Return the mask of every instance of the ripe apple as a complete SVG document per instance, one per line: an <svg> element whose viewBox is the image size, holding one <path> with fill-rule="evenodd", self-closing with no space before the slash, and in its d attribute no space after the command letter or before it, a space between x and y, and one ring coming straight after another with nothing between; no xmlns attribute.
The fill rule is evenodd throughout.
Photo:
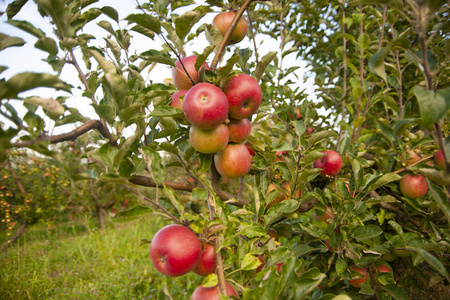
<svg viewBox="0 0 450 300"><path fill-rule="evenodd" d="M410 165L420 160L421 158L419 154L418 153L419 150L417 149L411 150L413 149L407 149L405 155L404 160L406 165Z"/></svg>
<svg viewBox="0 0 450 300"><path fill-rule="evenodd" d="M376 266L375 268L378 272L383 273L390 273L391 271L391 269L386 265L379 265L381 266Z"/></svg>
<svg viewBox="0 0 450 300"><path fill-rule="evenodd" d="M349 284L353 286L353 287L360 288L361 283L362 283L366 282L367 278L368 272L366 268L362 268L358 267L355 265L351 266L348 270L356 272L362 275L362 277L360 276L356 277L355 275L355 279L349 280ZM352 277L353 279L353 276Z"/></svg>
<svg viewBox="0 0 450 300"><path fill-rule="evenodd" d="M314 132L315 129L312 127L307 127L305 133L305 137L309 136L310 135Z"/></svg>
<svg viewBox="0 0 450 300"><path fill-rule="evenodd" d="M288 154L288 151L276 151L276 161L284 161L283 156Z"/></svg>
<svg viewBox="0 0 450 300"><path fill-rule="evenodd" d="M233 77L232 77L228 85L225 90L225 93L228 99L229 107L229 114L231 118L238 119L242 119L247 118L254 114L259 107L261 103L262 99L262 93L261 88L256 80L252 76L245 74L239 74Z"/></svg>
<svg viewBox="0 0 450 300"><path fill-rule="evenodd" d="M235 143L241 143L245 141L250 135L251 131L251 124L249 120L247 119L231 119L229 124L228 122L227 126L228 124L229 134L229 141Z"/></svg>
<svg viewBox="0 0 450 300"><path fill-rule="evenodd" d="M218 286L210 287L204 287L200 285L200 286L196 288L191 296L190 300L219 300L221 299ZM229 297L233 296L237 299L239 298L237 293L231 285L227 282L225 283L226 287L227 295Z"/></svg>
<svg viewBox="0 0 450 300"><path fill-rule="evenodd" d="M194 267L193 272L201 276L207 276L210 274L214 273L216 268L215 255L215 250L213 245L211 244L205 244L202 251L201 258L199 262L195 268Z"/></svg>
<svg viewBox="0 0 450 300"><path fill-rule="evenodd" d="M184 97L188 90L180 90L171 95L171 101L170 106L173 107L177 108L181 110L182 110L182 102ZM181 124L188 125L189 123L183 118L174 118L175 120L176 121Z"/></svg>
<svg viewBox="0 0 450 300"><path fill-rule="evenodd" d="M184 57L180 60L175 61L175 67L172 68L172 79L173 83L177 89L182 90L188 90L194 85L190 79L194 81L195 84L199 82L200 78L199 71L203 68L209 70L209 65L205 62L201 65L199 70L196 70L195 65L197 59L197 55L190 56Z"/></svg>
<svg viewBox="0 0 450 300"><path fill-rule="evenodd" d="M225 35L231 24L237 12L229 11L220 13L213 18L212 25L220 31L222 35ZM246 19L242 16L236 25L227 43L228 44L235 44L243 40L247 33L248 26Z"/></svg>
<svg viewBox="0 0 450 300"><path fill-rule="evenodd" d="M446 169L446 166L442 151L443 150L440 150L435 153L434 158L436 165L441 169Z"/></svg>
<svg viewBox="0 0 450 300"><path fill-rule="evenodd" d="M226 178L236 178L241 177L248 173L250 169L251 165L251 156L247 148L244 144L228 144L225 149L216 153L214 157L214 161L216 168L220 175Z"/></svg>
<svg viewBox="0 0 450 300"><path fill-rule="evenodd" d="M202 248L199 240L196 235L183 225L173 224L164 227L155 234L150 245L150 258L153 264L158 271L165 275L173 277L184 275L193 269L197 265L201 258Z"/></svg>
<svg viewBox="0 0 450 300"><path fill-rule="evenodd" d="M220 88L210 83L199 83L192 87L186 94L182 103L182 106L184 114L189 123L201 129L212 129L225 122L228 118L229 107L227 98Z"/></svg>
<svg viewBox="0 0 450 300"><path fill-rule="evenodd" d="M255 156L256 154L255 150L253 148L251 143L247 141L245 144L245 145L251 156Z"/></svg>
<svg viewBox="0 0 450 300"><path fill-rule="evenodd" d="M419 174L413 175L415 174L407 174L403 176L403 177L400 181L400 190L404 196L410 197L413 198L417 198L425 196L428 190L428 184L425 177L423 175Z"/></svg>
<svg viewBox="0 0 450 300"><path fill-rule="evenodd" d="M327 206L325 213L318 215L317 215L315 210L314 212L314 219L317 221L323 221L329 224L334 217L332 210L330 206Z"/></svg>
<svg viewBox="0 0 450 300"><path fill-rule="evenodd" d="M324 169L320 172L322 176L328 176L332 177L337 175L340 171L342 167L343 162L341 156L336 152L332 150L327 150L322 152L326 155L320 159L316 160L313 165L314 165L314 168L319 168Z"/></svg>
<svg viewBox="0 0 450 300"><path fill-rule="evenodd" d="M229 139L229 130L226 124L221 124L213 129L207 130L200 129L193 125L191 127L189 133L189 140L191 144L195 150L201 153L210 154L218 152L222 150L227 146Z"/></svg>

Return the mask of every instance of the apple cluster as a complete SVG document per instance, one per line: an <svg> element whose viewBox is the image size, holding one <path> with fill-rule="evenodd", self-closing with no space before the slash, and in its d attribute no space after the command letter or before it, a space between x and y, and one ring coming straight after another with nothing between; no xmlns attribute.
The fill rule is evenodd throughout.
<svg viewBox="0 0 450 300"><path fill-rule="evenodd" d="M208 243L201 243L197 236L185 226L174 224L164 227L155 234L150 245L150 258L155 268L162 274L172 277L176 277L184 275L191 271L201 276L207 276L215 272L216 268L215 255L215 250L213 245ZM218 287L208 287L198 286L191 297L191 300L200 299L220 299ZM230 284L226 283L228 297L232 295L238 298L236 291Z"/></svg>
<svg viewBox="0 0 450 300"><path fill-rule="evenodd" d="M206 154L214 154L214 163L219 174L227 178L236 178L244 176L250 169L251 163L251 155L245 143L251 133L251 123L248 119L256 112L262 101L262 91L257 81L252 76L245 74L239 74L232 77L226 88L222 89L213 84L206 82L201 82L199 73L203 69L210 69L206 62L196 71L195 66L197 56L193 55L177 61L172 71L172 77L175 87L180 90L172 95L171 106L182 109L187 123L183 120L176 120L182 124L190 125L189 140L195 151Z"/></svg>

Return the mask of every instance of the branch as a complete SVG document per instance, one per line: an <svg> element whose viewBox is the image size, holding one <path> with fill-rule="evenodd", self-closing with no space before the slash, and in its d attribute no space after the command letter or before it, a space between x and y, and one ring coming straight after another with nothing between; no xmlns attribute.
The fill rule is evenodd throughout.
<svg viewBox="0 0 450 300"><path fill-rule="evenodd" d="M50 142L50 144L55 144L61 142L74 140L83 134L93 129L98 130L101 135L106 139L108 139L111 145L117 147L117 142L115 138L111 134L105 126L98 120L90 120L85 123L79 127L67 133L62 134L58 135L48 136L43 136L39 137L34 140L28 140L22 141L12 144L12 147L18 148L31 146L37 144L41 142L46 141Z"/></svg>
<svg viewBox="0 0 450 300"><path fill-rule="evenodd" d="M211 183L213 188L217 195L222 201L226 201L231 199L233 198L237 199L237 202L230 202L229 204L241 207L248 205L251 201L247 199L242 197L237 196L231 193L225 191L220 188L219 183L220 175L217 170L214 164L214 162L212 162L210 170L211 174Z"/></svg>
<svg viewBox="0 0 450 300"><path fill-rule="evenodd" d="M152 178L144 176L138 175L129 180L131 183L142 186L163 188L164 185L173 189L176 190L191 192L195 186L188 184L176 182L168 181L163 181L162 185L157 185L155 181Z"/></svg>

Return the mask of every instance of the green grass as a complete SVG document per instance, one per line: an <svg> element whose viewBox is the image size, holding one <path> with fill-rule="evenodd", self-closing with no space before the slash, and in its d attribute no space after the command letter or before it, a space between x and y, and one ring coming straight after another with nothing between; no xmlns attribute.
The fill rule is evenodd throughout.
<svg viewBox="0 0 450 300"><path fill-rule="evenodd" d="M110 226L103 232L99 232L87 219L82 223L65 223L53 229L45 228L42 224L31 227L19 242L0 255L0 271L1 299L150 299L155 298L163 291L165 286L173 299L188 299L193 290L201 283L202 278L192 273L176 278L171 278L158 273L152 265L148 253L148 245L139 246L141 239L151 238L158 230L170 222L163 220L146 218L130 224Z"/></svg>

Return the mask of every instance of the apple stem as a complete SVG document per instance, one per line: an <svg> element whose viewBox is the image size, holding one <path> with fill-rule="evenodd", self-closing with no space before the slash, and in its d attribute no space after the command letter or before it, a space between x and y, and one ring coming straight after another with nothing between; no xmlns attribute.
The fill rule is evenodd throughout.
<svg viewBox="0 0 450 300"><path fill-rule="evenodd" d="M218 64L224 52L227 43L230 38L233 31L244 12L253 0L246 0L237 12L227 31L224 35L222 40L217 49L216 54L211 64L210 71L215 72Z"/></svg>

